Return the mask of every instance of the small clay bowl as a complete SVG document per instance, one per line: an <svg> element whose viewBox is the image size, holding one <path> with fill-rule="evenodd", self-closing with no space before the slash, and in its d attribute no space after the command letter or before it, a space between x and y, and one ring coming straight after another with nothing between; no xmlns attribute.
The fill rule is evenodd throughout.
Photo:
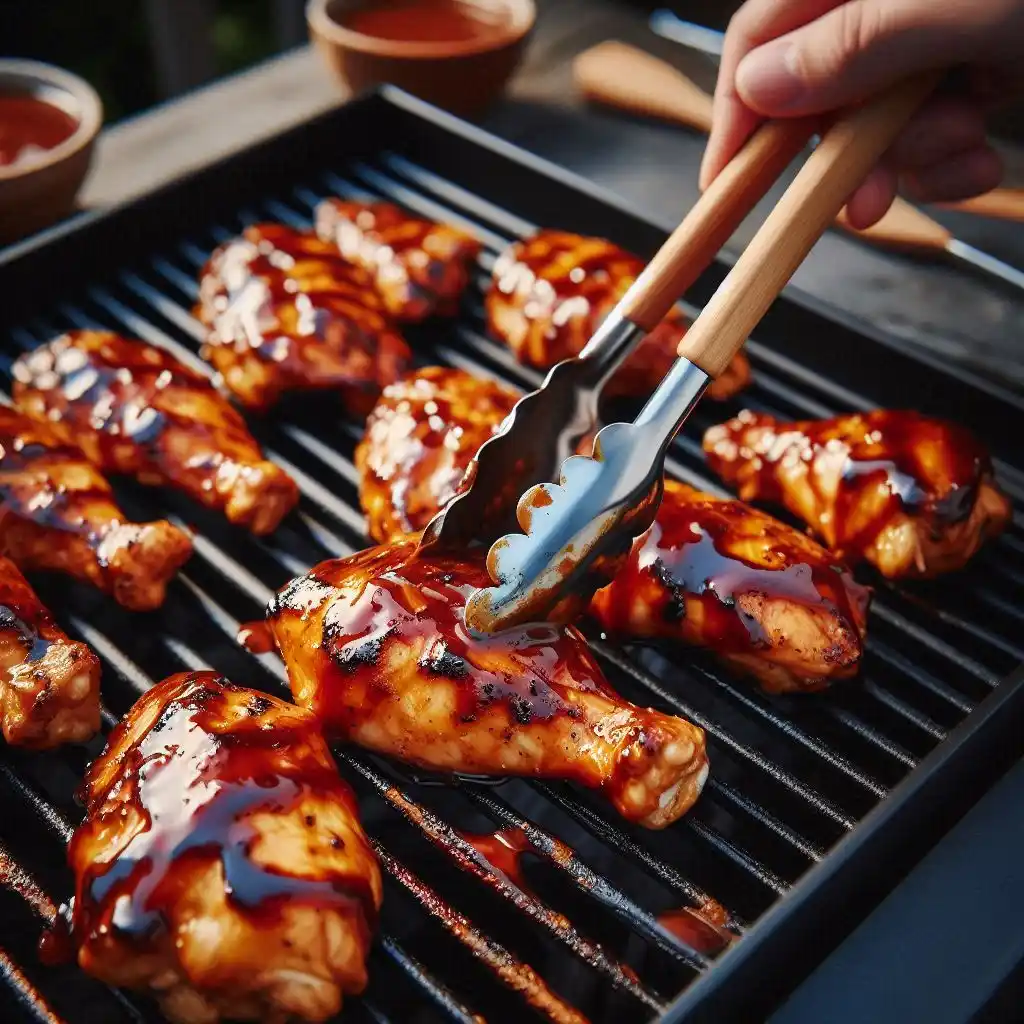
<svg viewBox="0 0 1024 1024"><path fill-rule="evenodd" d="M479 9L489 28L473 38L450 39L383 38L350 28L343 22L358 9L386 7L389 0L309 0L306 12L311 37L333 73L345 87L356 93L383 83L391 83L438 106L465 117L477 117L498 98L519 63L530 32L537 18L534 0L466 0L466 10Z"/></svg>
<svg viewBox="0 0 1024 1024"><path fill-rule="evenodd" d="M87 82L64 70L36 61L0 59L0 97L23 96L44 102L63 111L77 124L72 133L57 145L26 160L0 166L0 244L10 242L48 226L71 212L77 194L89 168L94 143L102 123L102 106L99 96Z"/></svg>

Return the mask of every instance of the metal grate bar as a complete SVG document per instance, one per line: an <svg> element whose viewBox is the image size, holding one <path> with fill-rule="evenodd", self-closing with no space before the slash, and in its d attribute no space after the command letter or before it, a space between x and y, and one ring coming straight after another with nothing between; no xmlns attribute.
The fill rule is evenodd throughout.
<svg viewBox="0 0 1024 1024"><path fill-rule="evenodd" d="M393 962L425 992L434 1004L452 1020L464 1024L478 1024L483 1019L460 1002L448 988L432 976L421 964L390 937L386 936L379 940L379 945ZM386 1022L387 1018L369 1002L364 999L363 1004L373 1018L378 1021Z"/></svg>

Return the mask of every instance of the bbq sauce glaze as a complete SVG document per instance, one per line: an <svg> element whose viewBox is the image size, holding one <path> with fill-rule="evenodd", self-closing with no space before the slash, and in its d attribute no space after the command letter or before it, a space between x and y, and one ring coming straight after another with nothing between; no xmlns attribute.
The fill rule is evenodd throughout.
<svg viewBox="0 0 1024 1024"><path fill-rule="evenodd" d="M248 227L242 236L217 250L202 271L196 317L210 328L202 354L224 375L226 383L248 406L264 410L286 390L338 388L356 413L368 411L383 385L399 377L412 357L406 343L392 328L371 273L339 255L335 246L308 232L301 232L279 224L266 223ZM272 378L251 393L233 382L243 359L258 359Z"/></svg>
<svg viewBox="0 0 1024 1024"><path fill-rule="evenodd" d="M388 682L388 647L426 640L418 668L456 685L456 720L469 724L493 705L505 706L511 720L522 725L565 717L579 720L582 711L565 701L555 686L547 682L564 675L573 680L577 691L611 694L595 661L573 630L539 623L492 637L476 638L463 621L465 602L474 589L491 585L482 550L478 556L434 554L413 558L414 542L369 550L363 556L320 563L309 575L296 579L277 596L270 609L270 618L289 613L301 615L330 597L338 586L350 586L357 566L372 576L354 599L333 602L324 619L320 676L315 711L324 719L328 732L345 735L361 722L374 718L377 704L395 699Z"/></svg>
<svg viewBox="0 0 1024 1024"><path fill-rule="evenodd" d="M767 643L759 619L743 608L743 595L762 595L812 607L826 606L854 626L861 621L868 591L856 584L849 572L819 547L795 531L734 501L717 500L673 481L666 481L666 493L653 527L636 541L628 557L606 568L613 577L611 584L596 595L590 609L605 630L626 634L636 629L635 608L640 596L650 610L650 633L670 637L686 626L687 604L699 600L702 612L699 638L702 645L722 654L753 652ZM750 562L740 551L752 539L760 560Z"/></svg>
<svg viewBox="0 0 1024 1024"><path fill-rule="evenodd" d="M64 642L67 638L54 622L49 613L23 575L9 559L0 556L0 650L12 641L25 650L25 662L38 662L54 644ZM0 667L0 680L6 675L6 670Z"/></svg>
<svg viewBox="0 0 1024 1024"><path fill-rule="evenodd" d="M826 420L779 424L774 418L745 411L729 423L709 431L704 443L710 466L726 480L740 484L740 497L785 503L787 494L778 474L787 466L802 461L812 467L807 479L827 520L809 523L845 558L859 558L899 512L924 519L937 531L965 520L973 509L981 481L992 473L991 457L978 439L959 425L906 410L877 410ZM834 502L822 490L813 469L815 460L842 458L841 483Z"/></svg>
<svg viewBox="0 0 1024 1024"><path fill-rule="evenodd" d="M490 438L520 397L518 392L493 380L477 378L462 370L429 366L387 388L368 419L365 437L355 455L361 478L360 493L372 537L382 543L423 529L434 515L457 494L467 469L480 446Z"/></svg>
<svg viewBox="0 0 1024 1024"><path fill-rule="evenodd" d="M77 878L70 945L59 915L43 949L46 957L68 955L69 946L95 940L110 932L144 950L163 939L172 906L185 895L194 867L219 860L229 901L250 920L276 920L281 906L297 903L362 912L354 915L369 935L376 921L377 903L367 873L328 873L322 878L301 878L256 864L248 854L257 835L247 820L254 814L287 813L306 795L326 795L344 805L357 821L354 796L338 775L311 716L255 691L242 691L211 671L174 675L149 692L112 734L106 752L89 770L85 782L86 821L74 832L68 856ZM140 817L145 824L112 859L103 859L127 814ZM132 741L127 741L134 720L165 700L154 723ZM225 690L249 694L243 718L228 702ZM116 755L112 773L106 762ZM345 845L336 835L329 842Z"/></svg>
<svg viewBox="0 0 1024 1024"><path fill-rule="evenodd" d="M471 236L453 227L417 217L388 202L365 203L328 199L317 206L316 229L320 238L335 245L342 258L366 269L371 275L389 313L400 322L416 322L433 315L448 316L457 312L459 298L469 283L470 263L481 249L480 243ZM383 15L390 11L390 7L374 7L371 12Z"/></svg>
<svg viewBox="0 0 1024 1024"><path fill-rule="evenodd" d="M54 105L29 95L0 94L0 167L7 167L19 162L28 167L44 158L47 151L54 149L73 135L78 126L78 121L65 111Z"/></svg>

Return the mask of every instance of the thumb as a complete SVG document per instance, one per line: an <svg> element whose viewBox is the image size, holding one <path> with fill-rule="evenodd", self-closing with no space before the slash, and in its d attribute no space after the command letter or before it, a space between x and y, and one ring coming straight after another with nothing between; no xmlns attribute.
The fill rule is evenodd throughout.
<svg viewBox="0 0 1024 1024"><path fill-rule="evenodd" d="M795 116L827 112L859 101L914 73L965 62L977 54L991 26L977 16L977 8L986 6L972 0L848 0L810 23L749 52L736 69L736 88L744 103L762 116Z"/></svg>

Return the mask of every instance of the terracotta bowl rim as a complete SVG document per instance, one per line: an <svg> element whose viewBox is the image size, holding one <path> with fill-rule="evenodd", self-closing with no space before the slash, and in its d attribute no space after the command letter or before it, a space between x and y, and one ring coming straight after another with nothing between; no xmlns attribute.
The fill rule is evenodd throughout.
<svg viewBox="0 0 1024 1024"><path fill-rule="evenodd" d="M474 40L452 41L403 41L382 39L347 28L330 16L327 6L338 0L309 0L306 9L307 23L312 33L335 45L354 52L389 58L418 59L434 59L482 54L506 48L519 42L530 32L536 22L537 10L534 0L473 0L481 6L505 8L509 14L508 22L493 33Z"/></svg>
<svg viewBox="0 0 1024 1024"><path fill-rule="evenodd" d="M33 87L48 87L69 94L78 106L78 125L69 137L37 160L20 167L0 167L0 183L30 177L69 159L92 143L98 134L103 123L103 108L99 95L87 81L66 70L38 61L15 59L0 59L0 94L11 91L32 91Z"/></svg>

